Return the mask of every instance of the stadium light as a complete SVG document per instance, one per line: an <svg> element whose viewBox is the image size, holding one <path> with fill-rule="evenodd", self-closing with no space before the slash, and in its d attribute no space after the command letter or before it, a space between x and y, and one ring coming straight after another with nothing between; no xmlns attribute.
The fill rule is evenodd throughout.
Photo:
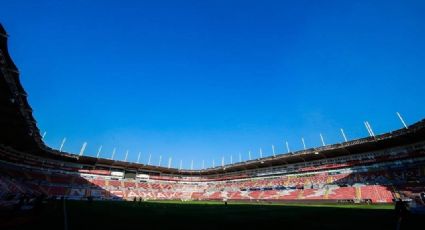
<svg viewBox="0 0 425 230"><path fill-rule="evenodd" d="M231 154L230 157L230 164L233 164L233 159Z"/></svg>
<svg viewBox="0 0 425 230"><path fill-rule="evenodd" d="M62 152L63 147L66 141L66 137L64 138L63 139L60 146L59 151L60 152Z"/></svg>
<svg viewBox="0 0 425 230"><path fill-rule="evenodd" d="M397 115L405 128L408 129L408 127L405 122L403 118L402 117L399 112L396 112Z"/></svg>
<svg viewBox="0 0 425 230"><path fill-rule="evenodd" d="M321 143L322 141L322 146L325 146L326 145L323 137L321 133L320 132Z"/></svg>
<svg viewBox="0 0 425 230"><path fill-rule="evenodd" d="M261 147L260 150L260 158L263 158L263 153Z"/></svg>
<svg viewBox="0 0 425 230"><path fill-rule="evenodd" d="M275 149L274 145L272 145L272 149L273 157L277 156L275 154Z"/></svg>
<svg viewBox="0 0 425 230"><path fill-rule="evenodd" d="M304 150L306 150L306 145L303 137L301 138Z"/></svg>
<svg viewBox="0 0 425 230"><path fill-rule="evenodd" d="M349 142L348 141L343 129L341 128L340 130L344 139L345 142Z"/></svg>
<svg viewBox="0 0 425 230"><path fill-rule="evenodd" d="M102 146L101 144L100 146L97 153L96 158L99 158L100 152L101 154Z"/></svg>
<svg viewBox="0 0 425 230"><path fill-rule="evenodd" d="M202 169L205 169L205 160L202 160Z"/></svg>
<svg viewBox="0 0 425 230"><path fill-rule="evenodd" d="M159 160L158 167L162 166L161 165L162 157L162 155L159 156Z"/></svg>
<svg viewBox="0 0 425 230"><path fill-rule="evenodd" d="M114 156L116 152L116 148L113 148L111 159L112 161L114 158Z"/></svg>
<svg viewBox="0 0 425 230"><path fill-rule="evenodd" d="M138 153L137 163L141 162L138 160L140 160L141 152Z"/></svg>
<svg viewBox="0 0 425 230"><path fill-rule="evenodd" d="M126 149L126 153L124 161L127 162L128 155L129 151L127 150Z"/></svg>
<svg viewBox="0 0 425 230"><path fill-rule="evenodd" d="M147 165L150 165L151 161L152 154L149 154L148 162Z"/></svg>
<svg viewBox="0 0 425 230"><path fill-rule="evenodd" d="M239 162L242 162L242 157L240 151L239 154Z"/></svg>
<svg viewBox="0 0 425 230"><path fill-rule="evenodd" d="M369 122L367 120L366 122L373 136L375 136L374 132Z"/></svg>
<svg viewBox="0 0 425 230"><path fill-rule="evenodd" d="M222 161L221 164L223 168L224 166L224 157L222 157Z"/></svg>
<svg viewBox="0 0 425 230"><path fill-rule="evenodd" d="M84 152L87 145L87 142L84 142L81 149L80 150L79 156L82 156Z"/></svg>
<svg viewBox="0 0 425 230"><path fill-rule="evenodd" d="M215 160L213 158L212 163L213 168L215 168Z"/></svg>
<svg viewBox="0 0 425 230"><path fill-rule="evenodd" d="M364 122L364 124L368 132L369 136L372 136L371 131L370 133L369 127L368 127L366 122Z"/></svg>
<svg viewBox="0 0 425 230"><path fill-rule="evenodd" d="M193 160L191 160L191 168L189 169L193 170Z"/></svg>
<svg viewBox="0 0 425 230"><path fill-rule="evenodd" d="M290 153L289 143L286 141L287 154L288 153Z"/></svg>
<svg viewBox="0 0 425 230"><path fill-rule="evenodd" d="M183 169L182 168L182 160L180 160L179 170Z"/></svg>
<svg viewBox="0 0 425 230"><path fill-rule="evenodd" d="M365 121L364 124L368 132L371 137L374 137L375 135L368 121Z"/></svg>
<svg viewBox="0 0 425 230"><path fill-rule="evenodd" d="M168 162L168 168L172 167L171 166L172 159L173 158L169 157Z"/></svg>
<svg viewBox="0 0 425 230"><path fill-rule="evenodd" d="M248 152L249 160L251 160L251 151Z"/></svg>

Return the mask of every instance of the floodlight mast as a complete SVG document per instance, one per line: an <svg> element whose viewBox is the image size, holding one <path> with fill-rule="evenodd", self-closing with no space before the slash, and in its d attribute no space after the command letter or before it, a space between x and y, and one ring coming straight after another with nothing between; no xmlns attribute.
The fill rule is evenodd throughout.
<svg viewBox="0 0 425 230"><path fill-rule="evenodd" d="M171 166L172 159L173 158L169 157L168 164L168 168L172 167Z"/></svg>
<svg viewBox="0 0 425 230"><path fill-rule="evenodd" d="M275 150L274 144L273 146L272 144L272 149L273 157L276 157Z"/></svg>
<svg viewBox="0 0 425 230"><path fill-rule="evenodd" d="M137 163L141 162L138 160L140 160L141 152L138 153Z"/></svg>
<svg viewBox="0 0 425 230"><path fill-rule="evenodd" d="M60 152L62 152L63 148L64 145L66 141L66 137L64 138L63 139L60 146L59 151Z"/></svg>
<svg viewBox="0 0 425 230"><path fill-rule="evenodd" d="M114 158L114 156L116 152L116 148L113 148L111 159L112 161Z"/></svg>
<svg viewBox="0 0 425 230"><path fill-rule="evenodd" d="M364 123L366 127L367 131L368 129L369 134L371 137L375 137L375 135L368 121L365 121Z"/></svg>
<svg viewBox="0 0 425 230"><path fill-rule="evenodd" d="M303 137L301 138L304 150L306 150L306 145Z"/></svg>
<svg viewBox="0 0 425 230"><path fill-rule="evenodd" d="M290 153L289 143L286 141L287 154L288 153Z"/></svg>
<svg viewBox="0 0 425 230"><path fill-rule="evenodd" d="M405 128L408 129L408 127L405 122L403 118L402 117L399 112L396 112L397 115Z"/></svg>
<svg viewBox="0 0 425 230"><path fill-rule="evenodd" d="M366 122L364 122L364 124L368 132L369 136L373 136L372 135L370 131L369 127L368 127Z"/></svg>
<svg viewBox="0 0 425 230"><path fill-rule="evenodd" d="M150 165L151 161L152 154L149 154L148 162L147 165Z"/></svg>
<svg viewBox="0 0 425 230"><path fill-rule="evenodd" d="M87 145L87 142L84 142L80 151L79 156L82 156L84 152Z"/></svg>
<svg viewBox="0 0 425 230"><path fill-rule="evenodd" d="M126 149L126 153L124 161L127 162L128 155L129 151L127 150Z"/></svg>
<svg viewBox="0 0 425 230"><path fill-rule="evenodd" d="M341 128L340 130L345 142L349 142L348 141L343 129Z"/></svg>
<svg viewBox="0 0 425 230"><path fill-rule="evenodd" d="M375 137L375 134L369 122L367 120L366 122L373 136Z"/></svg>
<svg viewBox="0 0 425 230"><path fill-rule="evenodd" d="M96 158L99 158L100 152L101 154L102 146L101 144L100 146L97 153Z"/></svg>
<svg viewBox="0 0 425 230"><path fill-rule="evenodd" d="M322 146L325 146L326 145L322 134L320 132L321 143L322 141Z"/></svg>

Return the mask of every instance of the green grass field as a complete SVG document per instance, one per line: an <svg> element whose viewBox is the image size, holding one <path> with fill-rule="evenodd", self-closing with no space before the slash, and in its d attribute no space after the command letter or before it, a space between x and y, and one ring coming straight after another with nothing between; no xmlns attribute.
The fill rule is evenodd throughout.
<svg viewBox="0 0 425 230"><path fill-rule="evenodd" d="M397 223L393 205L345 205L325 204L321 205L315 204L311 205L305 204L263 204L241 203L230 203L226 206L221 202L181 202L173 201L132 203L134 202L110 202L102 201L90 203L79 201L66 201L65 207L67 215L68 230L87 229L223 229L353 229L359 230L370 229L395 229ZM63 204L59 201L47 203L38 214L28 214L19 220L19 227L14 229L64 229ZM411 221L403 229L413 229Z"/></svg>

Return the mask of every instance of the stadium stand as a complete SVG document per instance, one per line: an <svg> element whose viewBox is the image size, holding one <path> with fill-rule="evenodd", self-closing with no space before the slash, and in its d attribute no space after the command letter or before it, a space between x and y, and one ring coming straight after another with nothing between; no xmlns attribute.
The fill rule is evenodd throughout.
<svg viewBox="0 0 425 230"><path fill-rule="evenodd" d="M71 154L52 149L44 144L27 99L27 95L19 80L19 72L9 55L7 48L7 33L0 24L0 124L2 128L0 132L0 205L12 200L18 200L24 196L28 197L43 196L53 199L61 197L73 199L132 200L137 197L146 200L224 200L307 201L388 203L397 198L416 197L425 192L425 124L424 120L405 128L380 135L316 148L217 167L199 170L190 170L160 167ZM136 172L136 179L124 178L125 172Z"/></svg>

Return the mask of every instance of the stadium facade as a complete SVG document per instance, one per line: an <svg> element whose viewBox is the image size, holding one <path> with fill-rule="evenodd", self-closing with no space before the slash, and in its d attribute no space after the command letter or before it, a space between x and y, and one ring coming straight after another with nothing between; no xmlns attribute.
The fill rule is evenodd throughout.
<svg viewBox="0 0 425 230"><path fill-rule="evenodd" d="M358 202L391 203L397 198L412 199L422 202L425 180L425 120L392 132L337 144L308 149L296 152L199 170L189 170L163 167L71 154L50 148L43 141L27 99L27 94L20 82L18 70L10 57L7 47L8 34L0 24L0 189L0 200L23 196L32 196L65 197L69 199L84 199L89 198L111 200L131 200L135 199L154 200L236 200L255 201L260 200L285 202L297 201Z"/></svg>

